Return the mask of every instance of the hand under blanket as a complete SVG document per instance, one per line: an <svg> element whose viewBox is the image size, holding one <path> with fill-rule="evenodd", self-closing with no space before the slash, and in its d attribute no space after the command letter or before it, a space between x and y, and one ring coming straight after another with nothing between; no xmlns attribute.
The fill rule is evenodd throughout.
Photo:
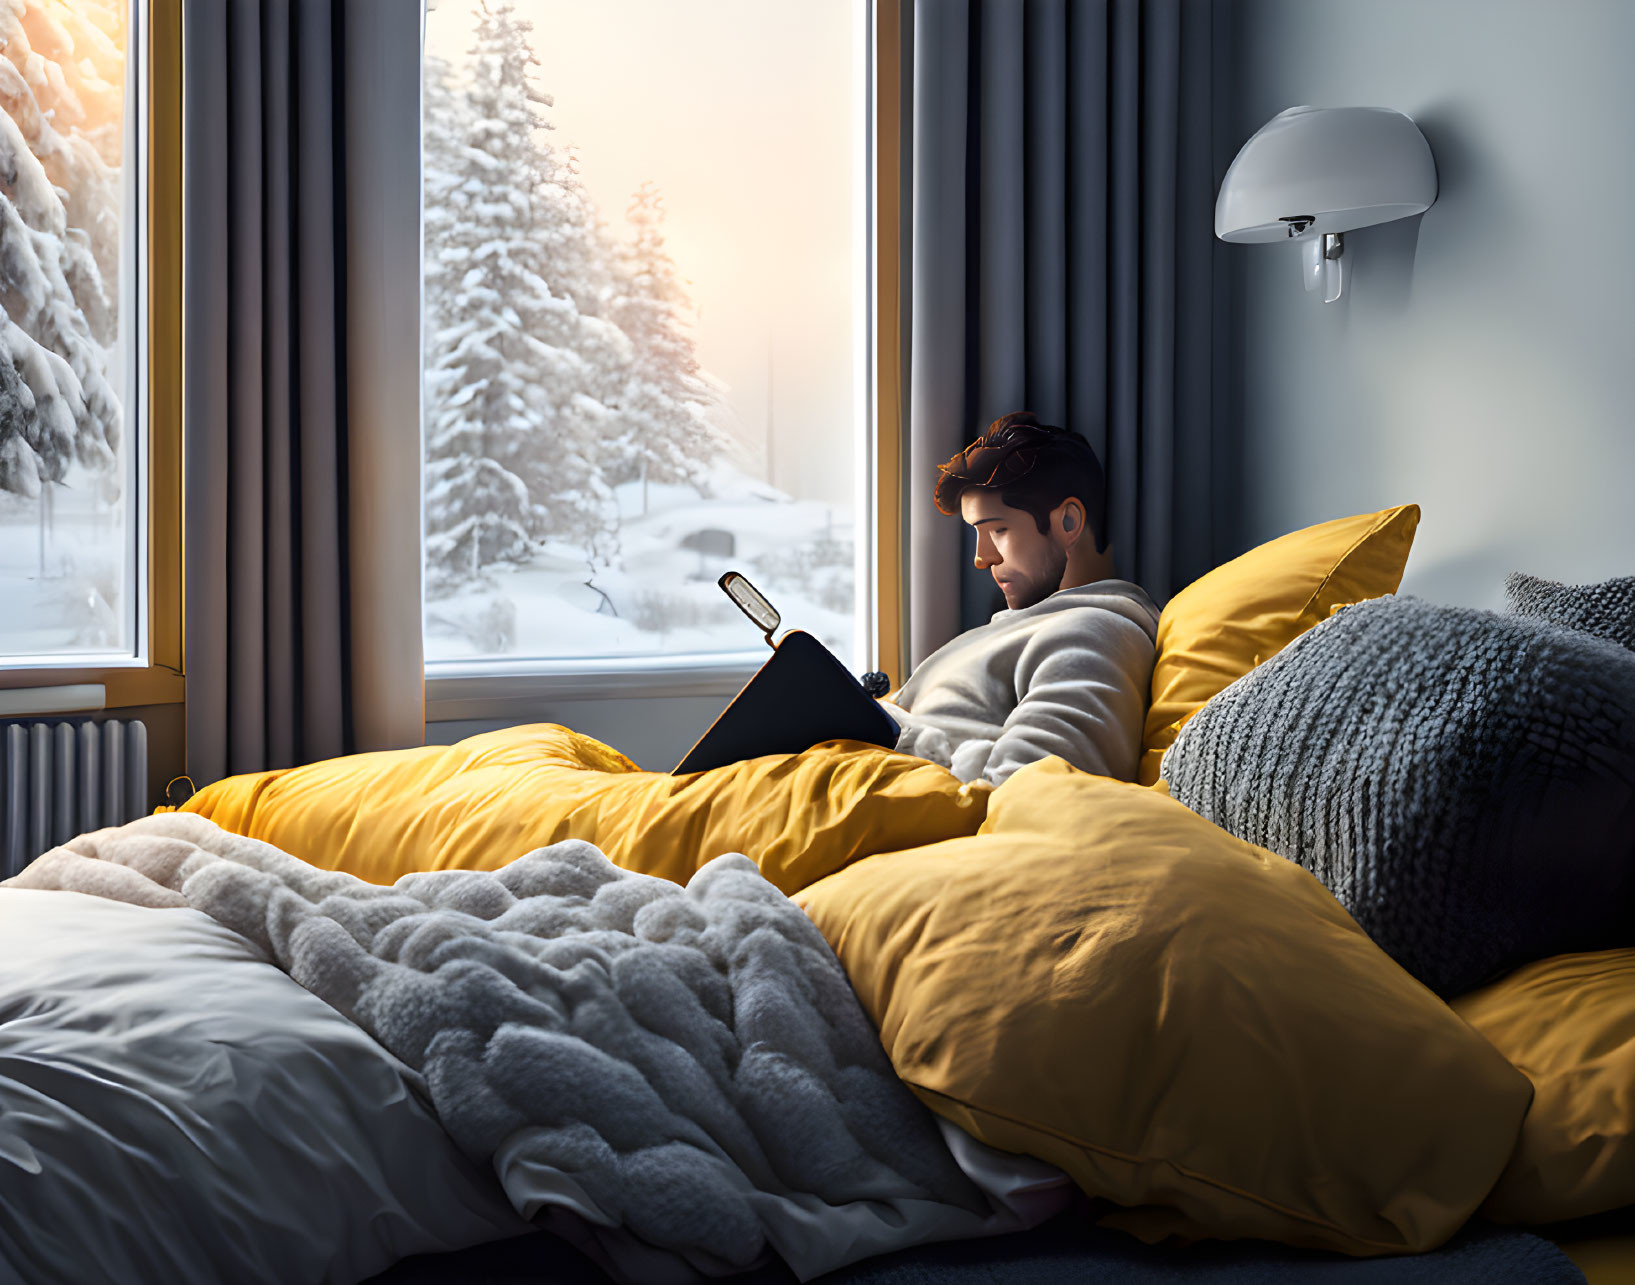
<svg viewBox="0 0 1635 1285"><path fill-rule="evenodd" d="M409 874L388 888L324 870L190 814L164 814L81 836L41 857L9 883L90 893L150 906L193 906L257 944L281 968L423 1074L433 1109L466 1154L491 1163L522 1216L592 1235L605 1265L647 1281L745 1270L777 1251L802 1279L906 1243L1011 1230L1019 1220L995 1209L955 1162L933 1119L896 1077L835 956L815 926L741 855L718 856L683 886L618 869L590 844L573 840L535 851L494 872L446 871Z"/></svg>

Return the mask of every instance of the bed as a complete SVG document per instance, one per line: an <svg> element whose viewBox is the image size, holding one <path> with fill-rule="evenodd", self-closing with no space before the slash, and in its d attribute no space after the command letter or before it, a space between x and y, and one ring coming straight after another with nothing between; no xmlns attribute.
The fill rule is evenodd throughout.
<svg viewBox="0 0 1635 1285"><path fill-rule="evenodd" d="M1211 699L1344 608L1395 591L1418 513L1407 506L1293 533L1207 575L1165 608L1140 783L1111 782L1046 759L989 791L908 756L839 742L681 778L645 772L610 748L551 724L509 729L448 746L363 756L217 782L174 813L74 839L0 888L0 1168L0 1279L481 1280L1094 1280L1577 1281L1634 1272L1635 956L1628 944L1537 960L1464 995L1441 997L1384 953L1311 873L1182 807L1158 773L1165 752Z"/></svg>

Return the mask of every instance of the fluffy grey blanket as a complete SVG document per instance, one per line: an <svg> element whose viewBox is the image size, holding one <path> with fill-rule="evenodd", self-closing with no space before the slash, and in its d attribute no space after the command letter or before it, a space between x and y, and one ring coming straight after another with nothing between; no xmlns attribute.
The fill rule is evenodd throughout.
<svg viewBox="0 0 1635 1285"><path fill-rule="evenodd" d="M313 866L191 814L164 814L79 837L37 859L12 884L81 891L151 906L192 906L258 944L276 964L423 1074L435 1112L466 1154L491 1163L521 1214L568 1210L622 1273L646 1282L734 1272L779 1253L803 1279L897 1243L912 1224L912 1241L992 1231L990 1205L955 1162L929 1114L897 1079L837 960L815 926L741 855L719 856L684 887L618 869L586 842L566 842L528 854L496 872L414 873L385 888Z"/></svg>
<svg viewBox="0 0 1635 1285"><path fill-rule="evenodd" d="M1216 696L1186 724L1161 766L1173 797L1236 835L1296 861L1320 879L1378 944L1423 982L1442 995L1455 995L1521 963L1559 952L1635 944L1635 653L1603 639L1546 621L1391 597L1348 606Z"/></svg>

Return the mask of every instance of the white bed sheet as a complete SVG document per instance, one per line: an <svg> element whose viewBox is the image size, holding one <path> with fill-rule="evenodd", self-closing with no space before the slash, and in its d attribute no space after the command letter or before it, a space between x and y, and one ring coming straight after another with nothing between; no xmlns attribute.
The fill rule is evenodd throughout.
<svg viewBox="0 0 1635 1285"><path fill-rule="evenodd" d="M0 1274L31 1282L357 1281L408 1254L455 1249L527 1231L492 1174L467 1162L416 1094L416 1075L350 1022L264 959L256 946L193 909L147 909L77 893L0 888Z"/></svg>

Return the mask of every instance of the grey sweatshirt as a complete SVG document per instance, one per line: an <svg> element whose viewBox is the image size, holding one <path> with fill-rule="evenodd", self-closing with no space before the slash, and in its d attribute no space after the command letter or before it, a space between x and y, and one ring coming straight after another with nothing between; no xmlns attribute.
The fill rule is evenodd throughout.
<svg viewBox="0 0 1635 1285"><path fill-rule="evenodd" d="M1024 764L1055 754L1087 772L1129 780L1135 779L1148 700L1159 610L1144 590L1127 581L1107 579L1056 593L1030 608L997 611L989 623L956 637L923 661L884 708L903 727L896 749L945 765L962 781L984 779L997 785Z"/></svg>

